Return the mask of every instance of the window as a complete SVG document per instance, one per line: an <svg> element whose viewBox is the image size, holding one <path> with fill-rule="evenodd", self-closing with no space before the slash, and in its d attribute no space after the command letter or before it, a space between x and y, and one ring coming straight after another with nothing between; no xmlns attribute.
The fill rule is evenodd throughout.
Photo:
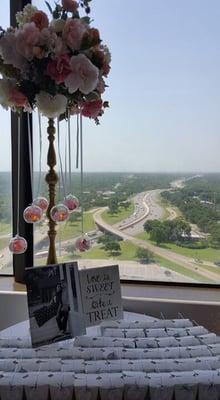
<svg viewBox="0 0 220 400"><path fill-rule="evenodd" d="M83 189L84 227L92 243L90 251L80 253L75 251L74 242L81 233L81 213L77 212L71 214L69 221L57 229L57 252L61 261L76 258L83 267L119 262L122 279L168 282L191 284L219 284L220 274L220 207L219 140L218 129L220 121L218 109L220 61L217 50L219 33L218 20L220 6L216 1L212 8L207 4L196 1L188 7L188 3L176 4L169 0L166 4L161 0L155 4L138 0L131 9L125 0L108 2L92 1L92 13L95 26L99 27L104 42L108 44L112 53L112 70L109 76L105 97L110 103L110 108L101 119L99 127L89 120L84 121L84 166L85 172ZM47 246L47 226L45 222L35 227L35 265L45 264ZM39 149L38 116L33 115L34 196L38 195L39 167ZM75 169L76 139L76 125L72 121L72 193L80 198L81 191L79 170ZM43 119L42 132L43 147L41 167L42 171L40 193L46 197L48 191L43 178L47 170L46 159L47 150L46 119ZM61 154L65 180L68 193L68 155L66 151L66 127L61 123ZM57 190L57 202L63 199L63 183L61 178ZM33 4L47 12L47 7L38 0L34 0ZM57 173L61 175L57 148Z"/></svg>
<svg viewBox="0 0 220 400"><path fill-rule="evenodd" d="M8 243L12 234L12 226L11 203L11 135L11 131L10 112L5 110L4 111L1 107L0 112L1 125L0 134L1 149L0 166L0 273L3 274L9 274L9 275L13 273L12 262L12 257L8 249ZM6 28L9 24L9 17L10 15L9 10L10 4L9 0L4 2L4 6L0 16L0 26Z"/></svg>

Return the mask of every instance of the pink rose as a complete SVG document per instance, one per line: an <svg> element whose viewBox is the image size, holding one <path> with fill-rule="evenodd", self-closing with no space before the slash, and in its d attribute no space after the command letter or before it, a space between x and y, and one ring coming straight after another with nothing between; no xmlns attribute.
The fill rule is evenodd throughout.
<svg viewBox="0 0 220 400"><path fill-rule="evenodd" d="M16 48L19 54L20 54L30 61L33 57L33 49L37 44L40 36L40 32L38 28L36 27L35 23L31 22L32 23L26 23L23 27L23 29L19 29L17 32L16 43Z"/></svg>
<svg viewBox="0 0 220 400"><path fill-rule="evenodd" d="M88 48L96 46L100 43L100 35L98 29L94 28L89 28L84 34L82 40L82 48Z"/></svg>
<svg viewBox="0 0 220 400"><path fill-rule="evenodd" d="M77 10L79 6L77 2L73 0L62 0L62 6L65 11L75 13Z"/></svg>
<svg viewBox="0 0 220 400"><path fill-rule="evenodd" d="M75 93L78 89L84 94L88 94L93 91L96 87L98 83L99 71L84 54L80 54L71 57L70 62L71 73L67 76L65 80L65 84L68 89L69 93Z"/></svg>
<svg viewBox="0 0 220 400"><path fill-rule="evenodd" d="M67 54L63 54L52 60L50 60L47 66L46 74L50 76L50 78L54 80L58 84L62 83L70 73L71 72L70 63L70 58Z"/></svg>
<svg viewBox="0 0 220 400"><path fill-rule="evenodd" d="M31 20L31 22L34 22L37 28L39 28L41 31L43 28L47 28L49 25L49 21L47 15L42 11L37 11L32 15Z"/></svg>
<svg viewBox="0 0 220 400"><path fill-rule="evenodd" d="M9 101L12 102L15 107L24 107L28 104L28 100L26 96L21 92L15 88L11 88L9 95Z"/></svg>
<svg viewBox="0 0 220 400"><path fill-rule="evenodd" d="M70 18L72 19L67 19L63 32L63 38L67 45L68 46L73 50L78 50L80 49L83 35L87 29L85 24L80 21L80 20Z"/></svg>
<svg viewBox="0 0 220 400"><path fill-rule="evenodd" d="M82 109L82 114L83 116L95 119L99 116L102 109L103 102L101 101L103 100L95 100L97 101L86 102L83 104Z"/></svg>

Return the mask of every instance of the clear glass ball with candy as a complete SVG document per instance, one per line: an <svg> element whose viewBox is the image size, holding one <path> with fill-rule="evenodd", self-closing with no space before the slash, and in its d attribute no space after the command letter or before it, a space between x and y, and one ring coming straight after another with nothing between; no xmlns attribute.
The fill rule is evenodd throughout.
<svg viewBox="0 0 220 400"><path fill-rule="evenodd" d="M40 221L42 218L43 212L41 208L36 205L32 204L32 205L27 207L24 211L23 213L23 217L25 221L25 222L29 223L33 223L34 224L40 222Z"/></svg>
<svg viewBox="0 0 220 400"><path fill-rule="evenodd" d="M27 249L27 243L26 239L18 235L17 235L11 239L9 243L9 250L14 254L24 254Z"/></svg>
<svg viewBox="0 0 220 400"><path fill-rule="evenodd" d="M91 242L87 234L84 234L83 236L77 239L75 243L75 247L78 251L83 252L84 252L90 249L91 247Z"/></svg>
<svg viewBox="0 0 220 400"><path fill-rule="evenodd" d="M63 202L66 207L68 208L69 212L70 213L71 213L76 210L79 206L79 200L74 195L70 194L68 195L64 198L64 202Z"/></svg>
<svg viewBox="0 0 220 400"><path fill-rule="evenodd" d="M63 204L59 204L55 206L50 210L50 216L53 221L57 223L61 223L67 221L69 217L69 211L67 207Z"/></svg>
<svg viewBox="0 0 220 400"><path fill-rule="evenodd" d="M46 212L49 204L48 201L45 197L38 197L33 200L33 205L35 205L39 207L44 212Z"/></svg>

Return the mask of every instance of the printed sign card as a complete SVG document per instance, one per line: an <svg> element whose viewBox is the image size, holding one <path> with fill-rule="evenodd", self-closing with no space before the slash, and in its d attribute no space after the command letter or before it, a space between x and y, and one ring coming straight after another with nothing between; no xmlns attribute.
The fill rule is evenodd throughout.
<svg viewBox="0 0 220 400"><path fill-rule="evenodd" d="M30 326L31 337L33 347L40 346L82 335L86 333L86 326L99 325L103 320L114 319L119 319L123 317L119 272L118 265L79 270L76 262L68 263L26 269L26 279Z"/></svg>
<svg viewBox="0 0 220 400"><path fill-rule="evenodd" d="M113 319L111 320L121 319L123 315L120 282L119 273L119 269L117 265L110 266L87 269L79 271L82 301L82 304L86 326L98 325L104 320Z"/></svg>
<svg viewBox="0 0 220 400"><path fill-rule="evenodd" d="M84 323L79 279L79 275L77 263L67 263L64 264L30 268L26 270L26 279L30 326L31 337L33 347L44 345L71 338L77 335L81 335L86 333L85 323Z"/></svg>

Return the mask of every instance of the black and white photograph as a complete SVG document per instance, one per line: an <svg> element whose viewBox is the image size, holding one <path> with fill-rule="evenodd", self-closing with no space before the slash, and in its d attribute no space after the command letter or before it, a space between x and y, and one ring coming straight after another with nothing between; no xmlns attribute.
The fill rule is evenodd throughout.
<svg viewBox="0 0 220 400"><path fill-rule="evenodd" d="M62 264L32 268L26 269L26 283L27 287L30 328L33 348L34 347L68 339L77 335L85 333L85 329L83 323L80 295L78 271L77 263Z"/></svg>

